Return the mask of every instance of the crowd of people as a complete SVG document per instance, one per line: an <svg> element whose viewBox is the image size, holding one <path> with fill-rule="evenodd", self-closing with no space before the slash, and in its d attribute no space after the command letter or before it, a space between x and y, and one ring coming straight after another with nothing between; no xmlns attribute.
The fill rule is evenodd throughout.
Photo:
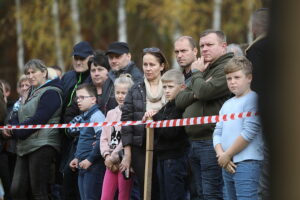
<svg viewBox="0 0 300 200"><path fill-rule="evenodd" d="M141 69L132 61L129 45L124 42L117 41L110 44L106 51L94 50L89 42L82 41L74 45L72 54L73 70L63 73L58 66L47 67L40 59L31 59L24 65L24 72L17 84L19 99L15 102L9 102L9 84L5 81L0 81L0 124L21 125L125 121L142 120L152 117L154 121L258 111L257 101L259 92L259 69L262 60L267 27L268 9L259 9L253 15L253 32L256 40L247 48L245 56L237 44L227 48L226 36L222 31L209 29L202 32L199 39L200 58L196 42L191 36L181 36L174 41L174 51L177 62L181 69L172 69L162 51L156 47L144 48L142 52L142 65ZM143 199L145 178L146 132L145 124L133 126L85 127L72 127L65 129L1 129L0 152L0 177L5 193L4 200L46 200L51 199L80 200L134 200ZM246 118L227 121L212 124L159 128L154 129L154 150L151 195L154 200L205 200L214 199L243 200L268 199L268 190L267 149L263 139L262 127L258 115Z"/></svg>

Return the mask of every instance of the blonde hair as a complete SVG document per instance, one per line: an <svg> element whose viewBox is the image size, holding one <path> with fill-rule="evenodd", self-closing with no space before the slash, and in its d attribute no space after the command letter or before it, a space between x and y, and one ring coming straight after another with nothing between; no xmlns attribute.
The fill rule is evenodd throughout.
<svg viewBox="0 0 300 200"><path fill-rule="evenodd" d="M163 82L175 82L177 84L181 85L185 83L185 79L183 74L180 70L176 69L172 69L170 70L169 70L162 75L161 80Z"/></svg>
<svg viewBox="0 0 300 200"><path fill-rule="evenodd" d="M50 67L47 67L48 77L49 80L54 80L52 79L58 78L58 75L55 69Z"/></svg>
<svg viewBox="0 0 300 200"><path fill-rule="evenodd" d="M247 75L253 74L252 73L252 65L251 63L246 57L242 56L235 56L225 65L224 70L225 74L227 74L239 71L240 70L241 70Z"/></svg>
<svg viewBox="0 0 300 200"><path fill-rule="evenodd" d="M29 82L29 78L26 78L28 77L24 74L22 75L21 76L18 81L17 83L17 87L21 87L21 83L27 81Z"/></svg>
<svg viewBox="0 0 300 200"><path fill-rule="evenodd" d="M115 87L120 84L124 84L127 85L128 89L130 89L134 84L133 79L132 81L132 76L130 74L126 73L127 74L122 74L116 79L114 83L114 87Z"/></svg>

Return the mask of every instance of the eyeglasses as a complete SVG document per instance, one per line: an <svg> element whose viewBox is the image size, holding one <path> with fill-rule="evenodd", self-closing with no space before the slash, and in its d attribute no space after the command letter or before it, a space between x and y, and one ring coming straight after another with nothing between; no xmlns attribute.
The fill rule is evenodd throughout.
<svg viewBox="0 0 300 200"><path fill-rule="evenodd" d="M159 48L155 47L151 47L149 48L145 48L143 49L143 53L150 53L148 52L153 53L157 53L161 51Z"/></svg>
<svg viewBox="0 0 300 200"><path fill-rule="evenodd" d="M94 97L92 96L77 96L73 99L76 101L80 100L81 101L87 98Z"/></svg>

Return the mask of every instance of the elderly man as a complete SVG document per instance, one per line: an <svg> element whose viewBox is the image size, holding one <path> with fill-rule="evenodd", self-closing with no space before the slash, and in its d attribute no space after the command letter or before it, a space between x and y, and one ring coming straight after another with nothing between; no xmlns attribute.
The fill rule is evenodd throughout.
<svg viewBox="0 0 300 200"><path fill-rule="evenodd" d="M63 101L62 122L69 123L75 116L79 115L80 112L78 108L75 104L74 98L76 97L76 90L77 86L83 83L92 83L88 66L88 61L93 55L93 50L90 44L86 41L82 41L74 45L73 50L72 56L73 66L73 70L66 72L63 76L61 80L63 87L64 97ZM63 199L68 200L68 199L73 200L80 199L78 186L77 185L77 173L72 171L68 166L69 162L72 158L75 146L74 147L73 142L74 138L64 137L62 144L62 160L60 164L60 169L63 174Z"/></svg>

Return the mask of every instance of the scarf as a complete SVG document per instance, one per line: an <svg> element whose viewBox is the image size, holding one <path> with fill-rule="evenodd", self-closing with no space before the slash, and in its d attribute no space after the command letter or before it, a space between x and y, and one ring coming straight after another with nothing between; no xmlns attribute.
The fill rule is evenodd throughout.
<svg viewBox="0 0 300 200"><path fill-rule="evenodd" d="M166 103L166 100L163 91L162 83L161 80L159 81L158 90L156 94L153 94L151 91L151 89L150 84L146 78L145 77L144 81L146 89L146 111L152 110L156 110L156 111L160 110L162 106Z"/></svg>

